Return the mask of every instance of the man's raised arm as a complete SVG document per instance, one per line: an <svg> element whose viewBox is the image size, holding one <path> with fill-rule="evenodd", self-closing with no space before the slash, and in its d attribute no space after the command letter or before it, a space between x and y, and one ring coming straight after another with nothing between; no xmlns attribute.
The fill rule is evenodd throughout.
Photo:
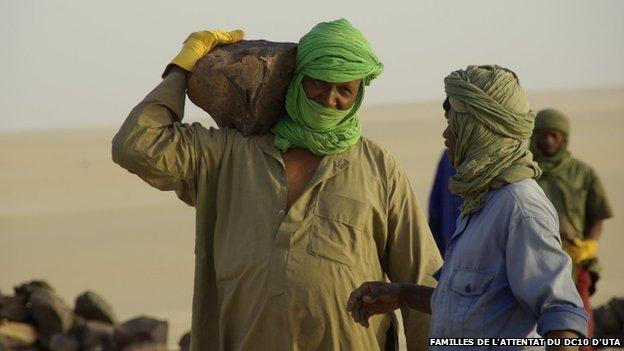
<svg viewBox="0 0 624 351"><path fill-rule="evenodd" d="M132 110L112 141L112 160L132 173L136 174L149 184L161 190L175 190L182 199L190 205L194 205L196 167L200 162L209 169L217 169L226 141L226 135L219 130L203 128L200 124L181 124L184 109L187 76L197 61L216 45L230 43L241 40L243 36L242 31L225 32L221 31L202 31L193 33L187 38L181 51L173 60L163 75L164 80Z"/></svg>

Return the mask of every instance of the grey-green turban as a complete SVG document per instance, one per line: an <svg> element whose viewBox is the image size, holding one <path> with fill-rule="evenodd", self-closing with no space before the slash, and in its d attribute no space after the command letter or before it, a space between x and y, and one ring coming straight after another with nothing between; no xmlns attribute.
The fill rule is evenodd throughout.
<svg viewBox="0 0 624 351"><path fill-rule="evenodd" d="M559 215L561 219L564 215L567 220L579 234L584 230L579 214L584 212L579 208L581 205L575 197L578 190L570 178L574 160L567 148L570 129L570 124L568 119L562 112L552 109L546 109L538 112L536 119L534 134L531 141L531 149L535 159L544 173L539 181L542 186L546 184L549 189L556 189L560 192L561 196L553 197L551 195L550 199L558 210L562 211ZM562 132L565 136L564 142L554 155L548 156L544 154L538 145L538 135L537 131L546 128L555 129ZM576 172L572 173L579 177L587 180L590 176L591 170L585 167L576 167Z"/></svg>
<svg viewBox="0 0 624 351"><path fill-rule="evenodd" d="M538 178L541 172L529 149L529 140L533 130L535 115L530 109L526 96L515 75L511 71L496 65L468 66L467 69L453 72L444 79L445 87L451 108L447 113L447 119L451 129L458 139L454 156L454 165L457 172L450 180L449 187L451 192L463 198L461 214L466 215L477 211L482 208L486 201L488 192L508 184L530 178Z"/></svg>

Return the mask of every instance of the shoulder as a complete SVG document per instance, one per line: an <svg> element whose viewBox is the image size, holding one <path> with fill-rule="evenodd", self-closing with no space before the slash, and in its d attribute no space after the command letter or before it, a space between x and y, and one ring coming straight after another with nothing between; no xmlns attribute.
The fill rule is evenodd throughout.
<svg viewBox="0 0 624 351"><path fill-rule="evenodd" d="M586 171L593 171L593 168L587 163L575 157L572 157L571 160L571 166L576 169Z"/></svg>
<svg viewBox="0 0 624 351"><path fill-rule="evenodd" d="M244 154L248 156L257 153L263 149L268 150L272 149L273 137L270 133L259 135L255 135L247 136L235 128L225 127L219 128L212 126L203 127L198 123L193 124L197 133L196 147L204 154L207 152L211 153L212 151L219 150L225 158L229 155L239 155Z"/></svg>
<svg viewBox="0 0 624 351"><path fill-rule="evenodd" d="M390 175L402 170L400 169L399 163L394 155L393 155L383 147L371 139L362 136L359 141L355 146L357 149L357 154L359 159L372 165L376 168L382 168Z"/></svg>
<svg viewBox="0 0 624 351"><path fill-rule="evenodd" d="M582 177L584 186L588 186L595 181L598 177L594 168L587 163L576 158L572 158L572 167L574 171L575 176Z"/></svg>
<svg viewBox="0 0 624 351"><path fill-rule="evenodd" d="M365 137L361 137L359 141L350 149L347 158L351 164L350 169L358 172L362 172L368 178L375 179L388 191L411 188L409 181L409 177L394 155L374 141Z"/></svg>
<svg viewBox="0 0 624 351"><path fill-rule="evenodd" d="M535 180L531 179L527 179L522 181L510 184L494 192L488 202L492 202L489 205L509 213L511 217L511 222L515 222L530 218L544 220L555 224L558 223L558 217L554 207Z"/></svg>
<svg viewBox="0 0 624 351"><path fill-rule="evenodd" d="M394 160L394 157L383 147L376 142L366 137L362 136L359 141L356 145L358 146L360 152L366 155L370 155L380 159L390 159Z"/></svg>
<svg viewBox="0 0 624 351"><path fill-rule="evenodd" d="M596 174L591 166L585 162L578 159L579 158L571 157L570 164L568 176L577 186L586 186L593 182L596 177Z"/></svg>
<svg viewBox="0 0 624 351"><path fill-rule="evenodd" d="M273 138L272 134L268 133L263 134L259 135L245 135L237 129L229 127L221 127L217 128L212 126L207 127L209 128L203 128L205 133L206 137L216 137L222 139L226 144L230 144L235 147L240 146L256 144L261 143L272 142Z"/></svg>
<svg viewBox="0 0 624 351"><path fill-rule="evenodd" d="M197 132L200 137L207 138L218 138L231 139L240 138L244 137L242 133L236 129L227 127L219 128L212 126L205 126L198 122L194 122L190 124Z"/></svg>

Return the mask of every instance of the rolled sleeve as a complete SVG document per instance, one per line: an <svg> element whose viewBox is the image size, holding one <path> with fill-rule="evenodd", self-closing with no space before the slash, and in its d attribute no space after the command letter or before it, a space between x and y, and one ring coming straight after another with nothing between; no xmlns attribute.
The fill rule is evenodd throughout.
<svg viewBox="0 0 624 351"><path fill-rule="evenodd" d="M583 308L583 304L572 279L572 265L570 259L561 248L557 225L555 219L528 217L521 219L510 228L507 246L507 272L512 292L523 308L536 316L538 320L538 333L544 337L549 331L560 330L572 330L587 336L587 315Z"/></svg>
<svg viewBox="0 0 624 351"><path fill-rule="evenodd" d="M538 321L537 330L540 335L545 336L549 331L564 330L572 330L577 332L586 337L587 335L587 316L584 310L580 310L576 307L568 306L557 306L548 309L542 313ZM567 326L562 329L562 325Z"/></svg>

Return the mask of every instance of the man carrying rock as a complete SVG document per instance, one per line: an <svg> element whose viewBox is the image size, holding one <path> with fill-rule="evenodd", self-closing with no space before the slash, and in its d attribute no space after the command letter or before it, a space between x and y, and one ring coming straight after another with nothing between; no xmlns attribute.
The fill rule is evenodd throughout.
<svg viewBox="0 0 624 351"><path fill-rule="evenodd" d="M431 275L439 268L441 261L424 216L403 171L391 155L363 136L357 113L364 96L364 89L383 69L363 34L344 19L319 24L301 39L298 47L295 71L286 96L286 114L267 135L247 137L232 129L215 129L181 123L187 76L197 60L216 45L242 40L243 32L204 31L191 34L180 53L165 72L163 81L132 111L113 140L113 160L158 189L176 191L178 197L196 208L196 263L191 344L193 350L378 350L397 343L391 333L392 315L388 314L374 320L368 329L358 328L345 310L345 302L351 291L362 281L388 279L432 286L435 282ZM405 310L404 321L409 349L425 349L428 320L425 314Z"/></svg>
<svg viewBox="0 0 624 351"><path fill-rule="evenodd" d="M570 130L570 122L564 114L554 109L544 109L537 114L531 146L531 150L543 173L537 182L558 211L559 229L564 250L570 255L574 264L573 273L576 285L590 319L589 324L589 337L593 336L593 314L589 299L595 291L595 283L598 279L600 271L596 255L597 242L602 232L603 220L612 217L612 211L601 183L597 175L591 167L571 155L567 148Z"/></svg>

